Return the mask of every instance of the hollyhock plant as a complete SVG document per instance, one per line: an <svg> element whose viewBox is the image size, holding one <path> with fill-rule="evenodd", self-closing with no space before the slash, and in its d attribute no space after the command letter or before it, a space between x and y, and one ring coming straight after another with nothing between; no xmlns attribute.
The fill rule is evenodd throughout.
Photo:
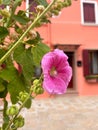
<svg viewBox="0 0 98 130"><path fill-rule="evenodd" d="M57 49L56 49L53 51L48 53L43 56L41 64L44 77L43 84L44 89L51 94L61 94L65 93L68 85L71 79L72 75L72 69L69 64L68 62L68 58L66 54L61 50Z"/></svg>
<svg viewBox="0 0 98 130"><path fill-rule="evenodd" d="M51 49L45 43L43 32L39 29L43 30L43 25L50 24L52 16L57 15L62 11L62 9L71 5L71 0L35 0L24 2L27 0L0 0L0 102L3 102L0 107L0 117L3 116L0 119L0 130L15 130L19 129L24 126L25 122L25 118L21 112L23 108L31 109L32 105L32 100L40 94L44 93L44 88L49 92L54 93L61 94L65 92L69 82L71 78L72 72L71 68L68 63L67 59L68 59L66 55L61 51L57 49L52 52L48 53ZM39 69L42 58L42 64L43 74L40 77ZM43 75L44 73L44 81L43 79ZM46 55L43 57L44 53ZM42 83L44 87L42 87Z"/></svg>

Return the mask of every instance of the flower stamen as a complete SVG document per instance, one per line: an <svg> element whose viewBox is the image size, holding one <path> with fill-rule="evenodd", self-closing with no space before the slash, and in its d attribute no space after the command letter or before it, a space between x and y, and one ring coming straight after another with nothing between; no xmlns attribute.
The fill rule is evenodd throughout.
<svg viewBox="0 0 98 130"><path fill-rule="evenodd" d="M55 67L52 67L50 71L50 75L54 77L57 76L58 73Z"/></svg>

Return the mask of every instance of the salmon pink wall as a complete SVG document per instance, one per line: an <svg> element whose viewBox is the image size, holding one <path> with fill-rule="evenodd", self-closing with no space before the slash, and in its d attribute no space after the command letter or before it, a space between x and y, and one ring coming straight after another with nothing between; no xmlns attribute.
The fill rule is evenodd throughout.
<svg viewBox="0 0 98 130"><path fill-rule="evenodd" d="M90 26L84 25L81 24L81 4L79 0L77 1L73 1L71 6L67 8L63 9L63 10L59 16L52 18L52 23L50 29L51 39L50 39L54 45L57 44L72 45L76 44L81 46L76 50L76 58L75 56L76 61L79 60L83 61L82 60L82 50L85 49L98 49L98 25L94 26ZM81 67L76 67L75 73L75 85L77 86L77 90L79 94L80 95L98 95L98 81L97 83L92 81L89 82L84 78L83 73L83 66ZM96 0L97 2L98 4L98 0ZM76 62L75 65L76 66Z"/></svg>
<svg viewBox="0 0 98 130"><path fill-rule="evenodd" d="M88 25L89 26L81 24L81 0L74 1L72 0L72 4L71 6L64 9L62 11L59 16L55 16L51 19L52 23L50 26L50 24L46 25L42 25L44 26L38 29L38 30L41 34L42 37L46 43L47 44L51 46L52 43L52 45L59 44L68 45L72 45L76 44L81 46L79 48L75 50L75 64L74 62L75 70L73 76L75 76L75 83L77 90L80 96L81 95L98 95L98 81L97 83L91 82L86 81L83 75L83 64L81 67L77 67L76 63L78 59L82 61L82 50L85 49L98 49L98 25L94 26ZM24 3L23 3L21 7L21 9L25 9L26 7ZM97 1L97 6L98 4L98 0L91 0L93 1ZM47 95L46 93L43 95Z"/></svg>

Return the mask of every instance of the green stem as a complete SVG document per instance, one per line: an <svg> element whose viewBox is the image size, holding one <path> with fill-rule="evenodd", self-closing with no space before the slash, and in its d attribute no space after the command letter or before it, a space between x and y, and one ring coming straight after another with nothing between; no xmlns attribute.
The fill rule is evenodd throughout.
<svg viewBox="0 0 98 130"><path fill-rule="evenodd" d="M14 121L18 116L20 112L24 106L27 101L30 97L32 93L31 90L29 94L23 103L21 105L19 109L17 114L11 119L9 123L5 129L5 130L9 130L10 128L10 127Z"/></svg>
<svg viewBox="0 0 98 130"><path fill-rule="evenodd" d="M5 27L9 27L13 17L15 12L18 5L19 4L15 4L12 9L11 12L11 14L6 24L5 23Z"/></svg>
<svg viewBox="0 0 98 130"><path fill-rule="evenodd" d="M7 116L6 115L6 111L8 106L8 103L5 97L4 99L4 104L3 117Z"/></svg>
<svg viewBox="0 0 98 130"><path fill-rule="evenodd" d="M0 60L0 63L4 62L6 59L7 57L8 59L8 57L16 47L20 44L22 40L31 29L32 28L34 28L36 24L39 20L39 19L43 17L44 15L50 8L54 3L56 0L53 0L41 14L39 15L29 27L23 34L19 39L12 47Z"/></svg>

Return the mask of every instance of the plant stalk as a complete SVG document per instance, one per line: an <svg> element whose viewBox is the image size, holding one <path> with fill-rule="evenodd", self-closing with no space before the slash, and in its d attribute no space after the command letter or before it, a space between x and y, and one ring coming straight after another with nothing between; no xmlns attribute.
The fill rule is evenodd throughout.
<svg viewBox="0 0 98 130"><path fill-rule="evenodd" d="M46 8L33 22L23 34L19 39L10 49L11 50L7 50L9 51L0 59L0 64L4 62L6 59L7 57L8 59L8 57L16 47L20 44L22 40L32 28L34 28L36 24L39 20L39 19L43 17L44 15L51 7L55 2L57 0L53 0Z"/></svg>
<svg viewBox="0 0 98 130"><path fill-rule="evenodd" d="M19 109L17 114L11 119L9 123L5 129L5 130L9 130L10 128L10 127L14 121L18 116L20 112L29 98L30 98L32 92L31 91L25 100L21 105Z"/></svg>

